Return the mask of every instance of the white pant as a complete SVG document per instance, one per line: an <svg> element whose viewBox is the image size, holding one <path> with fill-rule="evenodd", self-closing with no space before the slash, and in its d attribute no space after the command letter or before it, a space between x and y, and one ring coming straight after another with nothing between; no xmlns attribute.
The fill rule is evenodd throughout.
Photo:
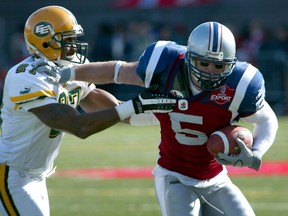
<svg viewBox="0 0 288 216"><path fill-rule="evenodd" d="M0 166L0 189L1 199L0 208L0 212L4 216L8 215L35 216L48 216L50 215L48 194L46 184L46 178L40 177L34 177L26 175L24 172L12 169L2 164Z"/></svg>
<svg viewBox="0 0 288 216"><path fill-rule="evenodd" d="M169 175L164 176L155 176L155 189L162 213L163 216L216 216L220 215L233 216L251 216L255 215L252 208L245 197L239 189L239 188L232 183L229 178L228 178L223 181L216 184L205 187L186 186L176 177Z"/></svg>

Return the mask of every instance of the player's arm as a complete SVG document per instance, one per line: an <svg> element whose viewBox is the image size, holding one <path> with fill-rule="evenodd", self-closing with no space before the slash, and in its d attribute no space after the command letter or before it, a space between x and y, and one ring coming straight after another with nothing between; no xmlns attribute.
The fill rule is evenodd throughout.
<svg viewBox="0 0 288 216"><path fill-rule="evenodd" d="M177 46L174 42L168 41L159 41L149 45L140 57L138 62L109 61L103 62L92 62L80 65L75 65L68 67L59 68L52 65L46 59L40 59L34 63L34 68L39 72L48 74L51 78L51 83L65 83L70 80L75 80L91 82L98 84L113 83L120 83L136 85L148 87L158 82L158 80L152 79L157 73L157 77L167 77L162 80L167 80L169 74L166 73L166 69L172 67L172 63L179 58L179 56L187 49L182 46ZM169 61L163 61L163 59L169 59Z"/></svg>
<svg viewBox="0 0 288 216"><path fill-rule="evenodd" d="M276 116L274 112L270 106L265 100L264 102L264 106L254 114L250 116L241 119L244 121L254 125L253 138L253 142L252 151L256 151L260 153L261 158L268 150L272 145L275 139L278 128L278 121Z"/></svg>
<svg viewBox="0 0 288 216"><path fill-rule="evenodd" d="M271 146L275 139L278 128L278 122L277 118L275 114L269 105L265 100L264 102L264 106L259 110L255 113L249 117L241 118L244 121L254 125L253 138L253 144L251 150L247 148L243 141L239 139L236 140L241 150L239 154L235 156L229 156L225 154L218 153L216 160L220 163L226 165L231 165L240 167L247 166L253 169L257 170L260 168L261 162L263 156Z"/></svg>
<svg viewBox="0 0 288 216"><path fill-rule="evenodd" d="M131 84L134 85L144 86L143 82L137 74L136 69L139 62L130 62L116 61L96 62L86 63L88 64L74 65L66 66L61 68L56 66L45 59L38 59L33 65L34 69L38 72L47 74L49 79L47 79L49 83L65 83L70 80L74 80L85 81L98 84L115 83Z"/></svg>
<svg viewBox="0 0 288 216"><path fill-rule="evenodd" d="M186 50L183 46L179 46L173 42L169 41L159 41L149 45L145 50L140 57L138 62L129 62L131 63L120 61L97 62L76 66L74 71L68 68L66 73L60 70L61 74L61 78L60 82L66 82L65 74L71 74L70 79L82 80L97 83L123 83L127 84L138 85L148 87L156 83L165 85L165 81L168 79L169 75L167 72L167 68L171 68L174 61L176 61L179 57ZM162 78L163 83L159 83L159 77L163 77ZM168 59L168 61L164 61L163 59ZM159 89L162 89L160 85L159 87Z"/></svg>
<svg viewBox="0 0 288 216"><path fill-rule="evenodd" d="M143 82L137 74L136 71L137 66L137 62L130 63L121 61L110 61L106 62L93 62L88 64L78 65L74 68L76 71L67 71L67 74L72 73L69 79L73 79L73 73L75 73L75 80L79 80L83 81L92 82L97 84L112 83L118 83L131 84L136 85L143 86ZM63 80L60 82L64 82L67 80Z"/></svg>
<svg viewBox="0 0 288 216"><path fill-rule="evenodd" d="M156 126L160 125L160 123L159 121L153 113L144 113L140 114L135 114L130 117L131 118L126 119L123 121L121 122L135 126Z"/></svg>
<svg viewBox="0 0 288 216"><path fill-rule="evenodd" d="M104 90L97 88L96 88L88 94L85 98L80 101L80 107L86 112L94 112L98 110L115 107L116 106L123 102L120 101L114 96L108 92Z"/></svg>
<svg viewBox="0 0 288 216"><path fill-rule="evenodd" d="M175 108L177 101L172 95L168 95L157 93L155 88L147 88L136 97L112 108L100 110L95 112L85 113L80 113L72 107L68 105L56 103L45 105L28 110L33 113L44 123L49 127L71 133L80 138L86 138L93 134L101 131L117 123L126 119L135 114L157 112L164 113L172 111Z"/></svg>
<svg viewBox="0 0 288 216"><path fill-rule="evenodd" d="M101 131L115 124L121 120L115 108L106 109L104 110L91 113L80 114L77 110L70 106L65 104L54 103L31 109L30 111L38 117L43 123L52 128L71 133L72 134L80 138L84 139L93 134Z"/></svg>
<svg viewBox="0 0 288 216"><path fill-rule="evenodd" d="M169 74L165 70L173 65L171 63L178 59L180 54L182 54L186 49L186 47L178 45L170 41L159 41L149 45L140 57L138 62L109 61L103 62L92 62L80 65L74 65L63 67L64 68L55 67L49 63L49 61L42 59L37 60L33 65L36 70L41 73L47 73L50 77L50 83L65 83L70 80L75 80L91 82L98 84L115 83L119 83L143 86L148 87L155 84L155 80L151 79L157 74L157 77L166 77L167 80ZM163 59L169 59L169 61L163 61ZM158 83L157 79L156 83Z"/></svg>
<svg viewBox="0 0 288 216"><path fill-rule="evenodd" d="M111 108L122 103L122 101L120 101L113 96L113 95L108 92L98 88L96 88L88 94L85 98L81 100L80 105L81 108L86 112L95 112L96 110L100 110L108 108ZM124 123L125 123L136 126L158 125L159 125L159 122L153 113L142 113L140 114L134 114L129 118L122 121Z"/></svg>

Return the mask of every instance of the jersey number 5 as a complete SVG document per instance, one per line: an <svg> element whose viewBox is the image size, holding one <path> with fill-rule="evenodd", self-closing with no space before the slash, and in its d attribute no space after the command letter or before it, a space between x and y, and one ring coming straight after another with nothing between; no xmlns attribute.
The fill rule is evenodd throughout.
<svg viewBox="0 0 288 216"><path fill-rule="evenodd" d="M208 138L206 134L202 132L195 130L189 128L182 125L187 125L192 124L192 128L193 128L193 124L199 125L203 125L203 117L201 116L190 115L179 113L170 112L169 115L171 120L172 126L172 128L176 135L176 139L180 144L187 145L202 145L207 142Z"/></svg>

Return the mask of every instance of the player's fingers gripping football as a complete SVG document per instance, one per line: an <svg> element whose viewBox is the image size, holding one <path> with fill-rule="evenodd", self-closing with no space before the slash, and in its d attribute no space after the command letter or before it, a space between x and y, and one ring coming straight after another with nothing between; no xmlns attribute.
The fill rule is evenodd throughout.
<svg viewBox="0 0 288 216"><path fill-rule="evenodd" d="M254 150L254 151L247 147L247 145L239 138L237 138L236 141L239 146L240 150L239 158L242 160L240 161L244 164L241 166L247 166L255 170L259 170L259 169L261 165L261 154L257 151Z"/></svg>
<svg viewBox="0 0 288 216"><path fill-rule="evenodd" d="M249 167L257 170L259 167L255 166L254 160L255 158L252 151L245 145L244 141L239 138L237 138L236 141L240 149L240 153L237 155L230 156L226 154L220 153L217 154L217 158L216 160L220 163L226 165L232 165L238 167L248 166Z"/></svg>
<svg viewBox="0 0 288 216"><path fill-rule="evenodd" d="M233 166L231 165L233 165L232 162L228 161L224 159L222 159L222 157L223 153L218 153L216 157L215 158L218 163L226 166L229 165Z"/></svg>
<svg viewBox="0 0 288 216"><path fill-rule="evenodd" d="M240 138L237 138L236 141L240 149L240 155L241 153L241 152L246 151L250 151L251 153L251 151L247 146L244 141Z"/></svg>
<svg viewBox="0 0 288 216"><path fill-rule="evenodd" d="M141 91L140 95L132 100L135 111L136 114L143 113L152 113L150 112L158 113L162 113L171 112L176 106L177 101L175 97L171 94L167 94L159 93L157 89L157 84L156 86L152 86L146 89L142 92Z"/></svg>

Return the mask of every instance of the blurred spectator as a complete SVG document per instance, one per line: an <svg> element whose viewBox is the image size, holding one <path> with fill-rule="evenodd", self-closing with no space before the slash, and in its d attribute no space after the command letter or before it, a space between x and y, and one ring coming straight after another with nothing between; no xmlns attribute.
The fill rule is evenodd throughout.
<svg viewBox="0 0 288 216"><path fill-rule="evenodd" d="M113 33L111 25L107 23L102 23L98 26L96 26L96 31L95 36L92 41L92 46L90 50L89 57L90 61L104 61L111 60L112 58L112 35Z"/></svg>
<svg viewBox="0 0 288 216"><path fill-rule="evenodd" d="M23 34L24 28L24 24L19 24L14 34L13 33L10 42L10 50L11 60L13 65L16 64L26 58L29 54L28 49L27 51L25 40Z"/></svg>
<svg viewBox="0 0 288 216"><path fill-rule="evenodd" d="M131 58L133 47L133 46L129 40L127 38L127 34L128 36L126 25L128 24L124 21L122 21L117 23L113 26L115 26L113 32L111 44L112 48L112 59L116 59L129 61Z"/></svg>
<svg viewBox="0 0 288 216"><path fill-rule="evenodd" d="M175 41L179 44L183 45L187 44L187 39L189 36L191 32L189 31L191 30L188 30L186 25L181 23L182 24L176 24L178 25L174 26L173 30L173 34L174 40Z"/></svg>
<svg viewBox="0 0 288 216"><path fill-rule="evenodd" d="M284 114L288 114L288 67L287 63L288 57L288 27L286 24L275 29L271 29L267 35L260 49L258 57L258 61L263 74L266 80L270 81L266 83L267 95L270 99L274 109L277 113Z"/></svg>
<svg viewBox="0 0 288 216"><path fill-rule="evenodd" d="M256 21L252 20L254 21L249 22L247 28L246 26L244 30L242 33L241 41L237 41L239 46L237 50L238 54L237 55L238 59L242 59L240 60L245 61L252 63L250 64L255 64L256 62L256 58L260 48L262 45L265 34L264 28L260 22Z"/></svg>
<svg viewBox="0 0 288 216"><path fill-rule="evenodd" d="M277 29L273 31L274 34L270 31L269 37L265 38L265 42L264 40L262 47L261 45L261 50L276 50L288 52L288 26L286 25L284 25L277 28Z"/></svg>
<svg viewBox="0 0 288 216"><path fill-rule="evenodd" d="M154 30L155 38L156 41L161 40L168 40L172 41L173 39L172 31L171 29L172 27L170 25L166 24L160 24L159 26L158 24Z"/></svg>
<svg viewBox="0 0 288 216"><path fill-rule="evenodd" d="M146 20L143 20L139 21L131 21L128 25L128 35L129 33L127 40L131 43L133 48L131 57L130 61L136 61L142 53L145 48L150 44L156 40L155 36L153 32L152 26L150 22Z"/></svg>

